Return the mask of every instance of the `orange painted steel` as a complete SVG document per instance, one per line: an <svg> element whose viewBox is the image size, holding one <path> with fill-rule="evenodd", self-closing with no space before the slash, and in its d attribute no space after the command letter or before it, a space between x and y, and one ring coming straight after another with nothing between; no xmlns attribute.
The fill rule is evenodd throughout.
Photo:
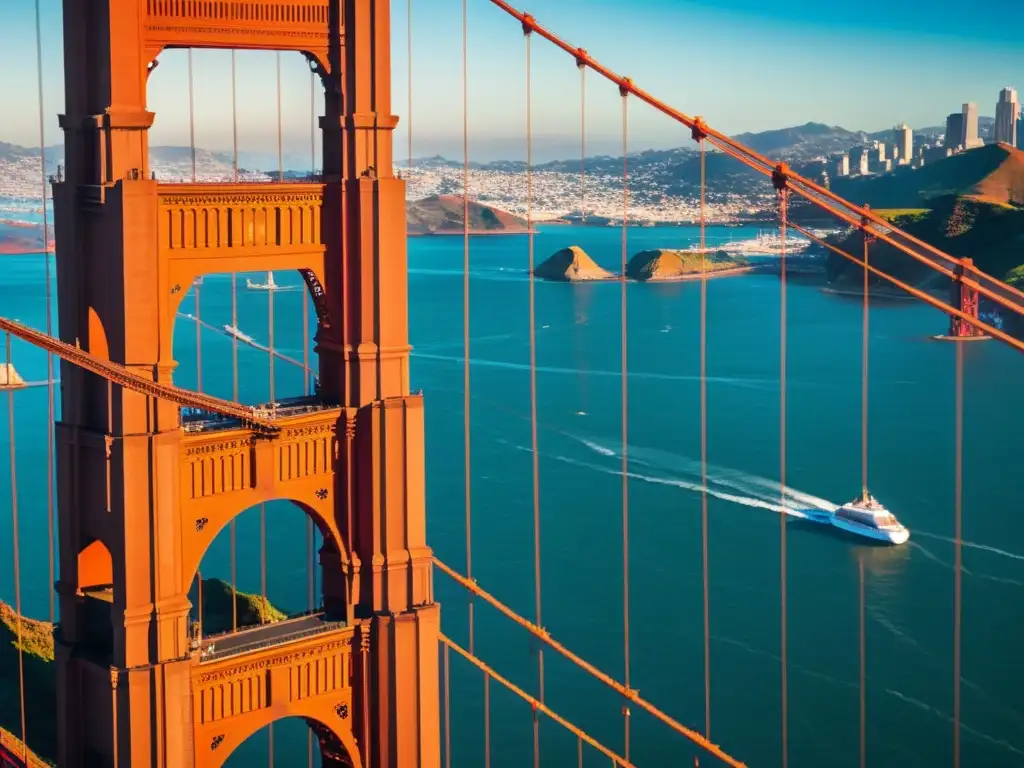
<svg viewBox="0 0 1024 768"><path fill-rule="evenodd" d="M961 768L961 729L962 607L963 544L962 540L963 470L964 385L964 355L963 344L956 344L955 363L955 452L954 463L954 525L955 555L954 578L954 646L953 675L954 679L953 744L953 768Z"/></svg>
<svg viewBox="0 0 1024 768"><path fill-rule="evenodd" d="M704 136L699 135L700 163L700 218L701 280L700 321L700 429L701 451L701 501L703 624L705 738L710 738L711 705L710 684L710 606L709 583L709 522L707 424L707 283L706 260L706 150Z"/></svg>
<svg viewBox="0 0 1024 768"><path fill-rule="evenodd" d="M12 523L12 555L13 579L15 595L16 639L18 663L19 691L20 732L23 752L23 759L27 760L28 750L26 714L24 655L22 606L21 599L21 577L18 490L16 466L14 388L10 387L7 392L8 410L8 437L10 449L10 471ZM11 336L8 332L5 339L6 352L5 359L7 371L13 371L11 345Z"/></svg>
<svg viewBox="0 0 1024 768"><path fill-rule="evenodd" d="M627 305L628 225L629 204L628 199L628 92L620 89L622 108L623 192L623 217L621 235L620 318L621 382L621 433L622 451L621 455L622 491L622 565L623 587L623 636L624 678L625 688L630 688L631 655L630 651L629 524L628 395L628 309ZM630 712L628 706L623 708L624 726L624 749L627 760L630 754Z"/></svg>
<svg viewBox="0 0 1024 768"><path fill-rule="evenodd" d="M469 207L468 92L468 0L462 0L462 82L463 134L463 331L463 410L464 486L466 556L466 572L472 575L472 492L471 469L471 382L470 359L470 238ZM471 597L468 606L468 637L470 652L474 650L475 631L474 624L474 606Z"/></svg>
<svg viewBox="0 0 1024 768"><path fill-rule="evenodd" d="M236 419L260 431L276 435L281 427L270 420L254 415L253 410L225 400L147 379L131 372L119 364L106 360L102 360L78 348L21 324L4 318L0 318L0 329L37 347L55 354L62 359L99 376L117 385L146 396L161 399L182 406L197 408Z"/></svg>
<svg viewBox="0 0 1024 768"><path fill-rule="evenodd" d="M780 264L780 382L779 441L779 468L782 512L779 516L780 584L781 732L782 766L788 768L788 673L787 656L788 652L787 583L787 525L786 504L787 458L787 353L788 334L787 259L788 187L777 188L779 203L781 247Z"/></svg>
<svg viewBox="0 0 1024 768"><path fill-rule="evenodd" d="M535 239L533 219L533 142L532 119L532 67L531 34L525 29L526 65L526 144L528 259L529 299L528 320L529 334L531 439L534 581L535 615L537 624L543 626L542 613L540 491L537 374L536 291L535 262ZM540 701L545 701L545 680L543 650L538 648L538 688ZM535 732L535 743L540 736Z"/></svg>
<svg viewBox="0 0 1024 768"><path fill-rule="evenodd" d="M486 675L500 683L513 693L531 705L535 719L538 712L542 713L612 760L614 765L620 768L637 768L634 764L605 746L564 718L560 716L539 700L527 693L510 681L502 676L477 657L471 654L442 633L439 633L439 639L445 648L450 648L479 669Z"/></svg>
<svg viewBox="0 0 1024 768"><path fill-rule="evenodd" d="M998 339L1019 350L1024 352L1024 341L1019 340L992 326L978 319L971 316L959 309L946 304L922 291L894 277L872 265L868 264L838 247L815 235L805 228L797 224L791 222L790 226L812 241L880 277L926 303L946 313L954 315L970 323L993 337Z"/></svg>
<svg viewBox="0 0 1024 768"><path fill-rule="evenodd" d="M547 630L522 617L477 584L475 580L468 579L435 557L434 564L440 570L474 595L480 597L505 616L529 632L566 658L619 694L698 746L733 768L745 768L746 764L732 757L699 733L683 725L640 696L638 691L625 686L576 654L550 635Z"/></svg>
<svg viewBox="0 0 1024 768"><path fill-rule="evenodd" d="M34 9L38 111L38 132L40 143L40 172L43 244L50 243L50 226L48 214L48 179L46 171L46 147L41 10L40 0L35 0ZM54 496L54 454L55 448L54 431L51 427L55 420L54 359L52 353L47 353L47 408L48 416L47 439L47 517L49 585L55 582L54 548L55 543L54 532L55 513ZM45 308L46 314L45 331L48 336L52 336L52 301L51 270L49 253L44 253L45 277ZM55 591L49 589L49 622L55 623Z"/></svg>
<svg viewBox="0 0 1024 768"><path fill-rule="evenodd" d="M936 257L956 264L995 284L999 290L1024 301L1024 292L988 275L964 260L950 255L895 227L870 209L849 202L827 189L799 175L710 127L699 118L689 116L634 85L630 78L619 75L590 56L585 49L575 47L537 23L534 17L518 10L504 0L488 0L493 4L576 59L577 63L587 66L626 92L633 95L667 116L691 128L703 132L708 142L769 178L781 167L792 190L824 210L832 213L858 229L864 230L866 226L861 219L890 230L895 234ZM946 269L893 238L879 234L881 239L910 256L945 274L952 276L952 271ZM964 282L993 300L1020 313L1024 313L1024 304L1012 303L992 290L975 284L965 278ZM835 207L826 200L841 206L845 211Z"/></svg>

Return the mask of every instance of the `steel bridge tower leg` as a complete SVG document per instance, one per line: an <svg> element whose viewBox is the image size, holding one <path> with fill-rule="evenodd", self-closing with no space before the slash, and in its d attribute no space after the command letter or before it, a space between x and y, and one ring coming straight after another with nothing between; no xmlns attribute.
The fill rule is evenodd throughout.
<svg viewBox="0 0 1024 768"><path fill-rule="evenodd" d="M424 466L424 414L422 396L410 394L407 278L405 182L393 176L393 132L399 119L391 113L390 9L388 0L340 0L345 28L345 45L335 44L330 51L330 73L325 73L325 115L322 121L327 292L334 324L318 333L321 379L325 395L355 410L352 463L344 496L352 506L352 530L347 532L360 572L354 579L352 601L361 620L358 633L362 648L355 663L355 732L366 768L436 768L440 765L438 655L439 608L432 595L432 554L426 543Z"/></svg>
<svg viewBox="0 0 1024 768"><path fill-rule="evenodd" d="M186 626L190 604L181 587L178 509L180 431L177 407L129 391L62 362L61 421L56 427L60 561L60 627L56 637L58 676L58 764L65 768L90 765L183 767L192 765L189 666ZM65 134L66 172L54 185L57 248L59 331L62 340L153 380L170 381L172 366L169 329L165 327L157 245L157 185L149 173L148 134L154 115L146 109L148 58L143 39L145 3L138 0L67 0L63 3L66 111L59 119Z"/></svg>

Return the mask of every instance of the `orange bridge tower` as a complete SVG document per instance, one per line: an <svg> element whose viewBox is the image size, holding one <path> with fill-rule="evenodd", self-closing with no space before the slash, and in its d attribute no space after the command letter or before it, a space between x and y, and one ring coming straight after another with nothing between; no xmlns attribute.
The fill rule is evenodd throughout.
<svg viewBox="0 0 1024 768"><path fill-rule="evenodd" d="M281 717L304 717L320 741L325 766L435 768L439 765L438 622L425 529L423 403L410 393L404 181L393 178L389 0L64 0L66 172L54 181L60 339L154 381L169 383L174 373L172 338L177 306L195 278L207 273L298 269L312 294L319 320L316 340L322 386L315 398L298 398L272 410L275 429L260 429L139 394L69 364L62 364L62 417L56 426L60 555L60 625L57 633L59 760L60 766L219 766L246 737ZM154 180L149 165L148 77L164 48L276 49L303 55L321 78L327 99L322 125L324 178L316 183L163 185ZM257 503L286 498L313 519L323 535L324 612L217 638L216 648L190 636L188 594L206 548L234 517Z"/></svg>

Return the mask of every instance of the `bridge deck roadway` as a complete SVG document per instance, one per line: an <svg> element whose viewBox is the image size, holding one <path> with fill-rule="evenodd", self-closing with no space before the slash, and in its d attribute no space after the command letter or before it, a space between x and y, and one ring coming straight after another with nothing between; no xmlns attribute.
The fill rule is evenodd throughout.
<svg viewBox="0 0 1024 768"><path fill-rule="evenodd" d="M322 612L246 629L203 638L200 647L201 663L217 661L252 651L281 645L347 626L344 621L329 621Z"/></svg>

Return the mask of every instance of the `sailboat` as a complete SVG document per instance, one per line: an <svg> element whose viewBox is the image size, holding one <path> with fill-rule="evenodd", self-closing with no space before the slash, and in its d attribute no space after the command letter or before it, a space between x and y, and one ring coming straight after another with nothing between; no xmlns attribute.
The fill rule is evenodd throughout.
<svg viewBox="0 0 1024 768"><path fill-rule="evenodd" d="M25 386L25 381L16 371L12 363L7 362L0 365L0 390L5 389L11 389L20 388Z"/></svg>
<svg viewBox="0 0 1024 768"><path fill-rule="evenodd" d="M271 291L282 290L285 286L280 286L275 283L273 273L268 270L266 283L257 283L248 278L246 281L246 287L251 290L258 290Z"/></svg>

